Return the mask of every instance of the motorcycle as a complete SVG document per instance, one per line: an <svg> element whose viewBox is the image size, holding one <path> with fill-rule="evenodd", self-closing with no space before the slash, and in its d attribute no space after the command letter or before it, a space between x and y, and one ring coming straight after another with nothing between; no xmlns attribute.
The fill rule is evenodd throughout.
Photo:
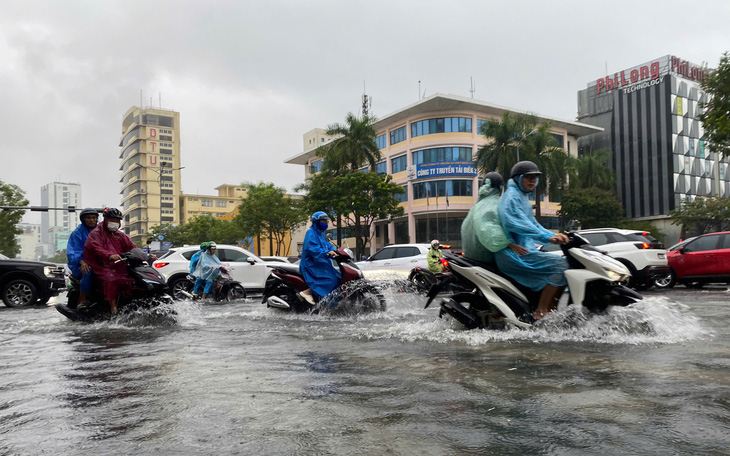
<svg viewBox="0 0 730 456"><path fill-rule="evenodd" d="M246 291L240 282L231 277L228 270L225 266L220 266L220 274L216 280L210 295L217 303L223 301L228 302L246 298ZM186 297L195 300L200 299L200 296L193 293L195 283L196 279L192 275L187 275L183 288L179 289L176 298Z"/></svg>
<svg viewBox="0 0 730 456"><path fill-rule="evenodd" d="M509 325L524 329L532 327L535 321L533 317L541 293L529 289L498 270L495 265L481 263L462 256L446 254L447 269L462 282L474 287L474 291L457 293L442 300L438 317L448 314L469 329L502 329ZM564 272L568 283L569 304L580 304L590 312L601 313L611 306L627 306L643 299L641 295L623 285L631 275L627 267L604 252L589 244L587 240L576 233L570 231L568 243L561 246L570 268ZM426 309L448 282L442 280L430 288Z"/></svg>
<svg viewBox="0 0 730 456"><path fill-rule="evenodd" d="M414 284L418 292L427 292L435 285L439 282L446 281L445 286L446 291L456 293L464 291L469 291L458 280L454 278L452 273L445 269L440 273L433 273L427 268L417 266L410 271L408 279L412 284ZM445 266L446 261L442 257L440 260L441 264Z"/></svg>
<svg viewBox="0 0 730 456"><path fill-rule="evenodd" d="M134 282L130 287L118 296L117 304L120 314L140 309L155 309L164 304L172 304L173 298L167 293L168 289L165 278L155 269L150 266L152 262L150 256L137 247L129 252L121 254L121 262L126 263L127 272ZM95 283L87 295L87 308L78 309L78 303L80 288L80 279L70 275L71 287L67 294L68 300L66 304L59 303L55 307L61 314L74 321L99 321L111 318L110 304L105 300L99 283Z"/></svg>
<svg viewBox="0 0 730 456"><path fill-rule="evenodd" d="M385 299L380 291L372 284L364 280L362 272L352 260L352 254L346 249L341 248L336 250L336 254L332 259L333 267L338 267L341 273L340 285L337 290L321 300L313 307L298 295L308 287L296 264L276 263L267 264L272 270L266 282L262 302L269 307L296 312L318 312L324 308L333 311L345 303L353 304L358 312L384 311L386 307Z"/></svg>

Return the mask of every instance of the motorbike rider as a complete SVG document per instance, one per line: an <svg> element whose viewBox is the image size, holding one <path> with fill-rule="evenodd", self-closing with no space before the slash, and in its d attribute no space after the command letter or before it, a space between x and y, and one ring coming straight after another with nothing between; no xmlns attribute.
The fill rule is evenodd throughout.
<svg viewBox="0 0 730 456"><path fill-rule="evenodd" d="M440 245L439 240L435 239L431 241L431 246L427 254L427 259L428 267L429 271L435 274L440 273L444 271L444 266L442 265L440 260L442 259L443 255L440 249Z"/></svg>
<svg viewBox="0 0 730 456"><path fill-rule="evenodd" d="M550 242L556 244L564 244L570 241L565 234L556 234L544 228L536 221L528 195L535 189L542 174L535 163L528 161L520 161L512 168L507 189L499 202L498 210L503 229L509 240L525 248L527 253L521 255L510 249L504 249L495 253L496 263L500 270L513 278L523 285L535 291L542 290L538 305L534 315L535 319L540 319L557 307L559 299L567 283L564 272L569 267L565 258L545 252L538 251L535 244Z"/></svg>
<svg viewBox="0 0 730 456"><path fill-rule="evenodd" d="M317 211L311 217L312 224L305 236L299 268L300 272L309 288L301 292L299 296L313 306L316 300L327 295L339 285L341 277L340 271L332 265L330 258L336 256L335 247L326 239L325 232L328 226L329 217L324 211Z"/></svg>
<svg viewBox="0 0 730 456"><path fill-rule="evenodd" d="M120 210L116 208L105 208L103 212L104 219L102 223L97 225L89 234L84 247L83 257L102 286L104 298L109 302L112 314L118 313L117 302L118 294L130 285L134 281L128 276L125 264L117 261L121 260L120 254L127 252L137 247L128 236L119 230L123 216Z"/></svg>
<svg viewBox="0 0 730 456"><path fill-rule="evenodd" d="M496 172L490 172L485 175L485 180L479 191L477 203L471 208L461 227L461 232L464 256L483 263L494 263L494 253L508 248L520 256L528 252L525 248L510 241L505 234L499 217L498 208L499 200L502 194L503 180L502 176Z"/></svg>
<svg viewBox="0 0 730 456"><path fill-rule="evenodd" d="M72 274L76 278L80 278L80 291L78 300L78 304L84 305L87 300L87 294L91 287L92 283L92 274L88 263L83 259L84 245L90 232L96 227L98 220L98 214L95 208L86 208L81 211L79 217L81 222L72 233L69 238L66 251L68 262L68 266Z"/></svg>
<svg viewBox="0 0 730 456"><path fill-rule="evenodd" d="M216 256L217 246L215 242L210 241L203 253L200 254L195 271L196 281L196 289L198 286L198 280L205 284L203 292L202 299L206 299L211 290L221 273L220 269L223 264Z"/></svg>
<svg viewBox="0 0 730 456"><path fill-rule="evenodd" d="M200 244L200 250L193 255L190 260L189 273L191 277L195 278L195 286L194 284L193 294L197 295L200 289L205 286L205 282L198 277L197 277L195 272L199 261L200 255L207 249L211 242L212 241L205 241Z"/></svg>

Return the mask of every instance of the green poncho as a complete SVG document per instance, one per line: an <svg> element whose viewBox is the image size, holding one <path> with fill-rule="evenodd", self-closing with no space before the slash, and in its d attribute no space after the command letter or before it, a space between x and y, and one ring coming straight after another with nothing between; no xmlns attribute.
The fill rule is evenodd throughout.
<svg viewBox="0 0 730 456"><path fill-rule="evenodd" d="M491 188L490 180L486 179L484 184L479 191L479 199L469 212L461 227L461 233L464 255L468 258L489 264L494 261L494 253L502 250L508 247L510 243L503 230L498 213L498 205L501 191L497 188Z"/></svg>

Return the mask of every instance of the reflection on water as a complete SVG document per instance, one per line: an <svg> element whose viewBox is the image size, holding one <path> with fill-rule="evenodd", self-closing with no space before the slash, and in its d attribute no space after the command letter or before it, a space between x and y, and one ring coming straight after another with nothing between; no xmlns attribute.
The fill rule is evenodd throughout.
<svg viewBox="0 0 730 456"><path fill-rule="evenodd" d="M724 291L655 293L636 306L593 316L583 314L579 307L563 307L529 331L466 331L448 319L439 319L437 305L424 311L425 298L413 292L406 283L384 283L388 311L352 316L291 314L269 309L255 300L224 305L177 303L174 320L161 321L141 315L97 324L73 324L52 309L0 309L0 437L0 454L436 454L722 454L730 445L730 364L728 354L730 310Z"/></svg>

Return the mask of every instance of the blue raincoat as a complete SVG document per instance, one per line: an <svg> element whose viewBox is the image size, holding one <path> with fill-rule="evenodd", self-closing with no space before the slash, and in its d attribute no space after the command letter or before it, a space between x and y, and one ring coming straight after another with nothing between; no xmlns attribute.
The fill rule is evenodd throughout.
<svg viewBox="0 0 730 456"><path fill-rule="evenodd" d="M92 282L92 276L90 272L85 275L81 273L80 261L83 257L84 246L89 234L94 229L87 227L84 223L80 223L72 233L69 238L67 246L67 254L68 266L72 273L76 277L81 277L81 285L80 290L86 292L90 289Z"/></svg>
<svg viewBox="0 0 730 456"><path fill-rule="evenodd" d="M462 243L464 255L468 258L485 263L495 262L493 253L503 250L510 245L510 241L504 233L498 213L498 208L501 192L499 188L491 188L490 180L486 179L485 183L480 189L477 203L472 208L463 222L461 228Z"/></svg>
<svg viewBox="0 0 730 456"><path fill-rule="evenodd" d="M326 253L337 249L327 240L324 232L314 222L306 233L303 246L299 269L305 281L312 291L319 297L324 297L336 288L340 284L341 274L338 268L334 266L332 260Z"/></svg>
<svg viewBox="0 0 730 456"><path fill-rule="evenodd" d="M541 226L534 217L531 204L526 193L520 189L514 179L509 179L507 190L499 201L499 216L505 233L510 240L516 244L523 246L528 252L520 256L508 248L495 253L495 259L500 270L513 278L521 284L535 291L543 289L546 285L565 286L567 282L563 273L569 268L566 258L546 252L539 252L534 244L547 244L549 238L556 234ZM522 176L517 179L521 180Z"/></svg>
<svg viewBox="0 0 730 456"><path fill-rule="evenodd" d="M214 255L209 254L207 250L205 253L201 253L195 271L194 276L208 282L214 281L220 274L219 266L222 266L222 262Z"/></svg>
<svg viewBox="0 0 730 456"><path fill-rule="evenodd" d="M189 274L196 278L195 273L199 259L201 255L206 250L201 250L197 252L191 257L190 263Z"/></svg>

